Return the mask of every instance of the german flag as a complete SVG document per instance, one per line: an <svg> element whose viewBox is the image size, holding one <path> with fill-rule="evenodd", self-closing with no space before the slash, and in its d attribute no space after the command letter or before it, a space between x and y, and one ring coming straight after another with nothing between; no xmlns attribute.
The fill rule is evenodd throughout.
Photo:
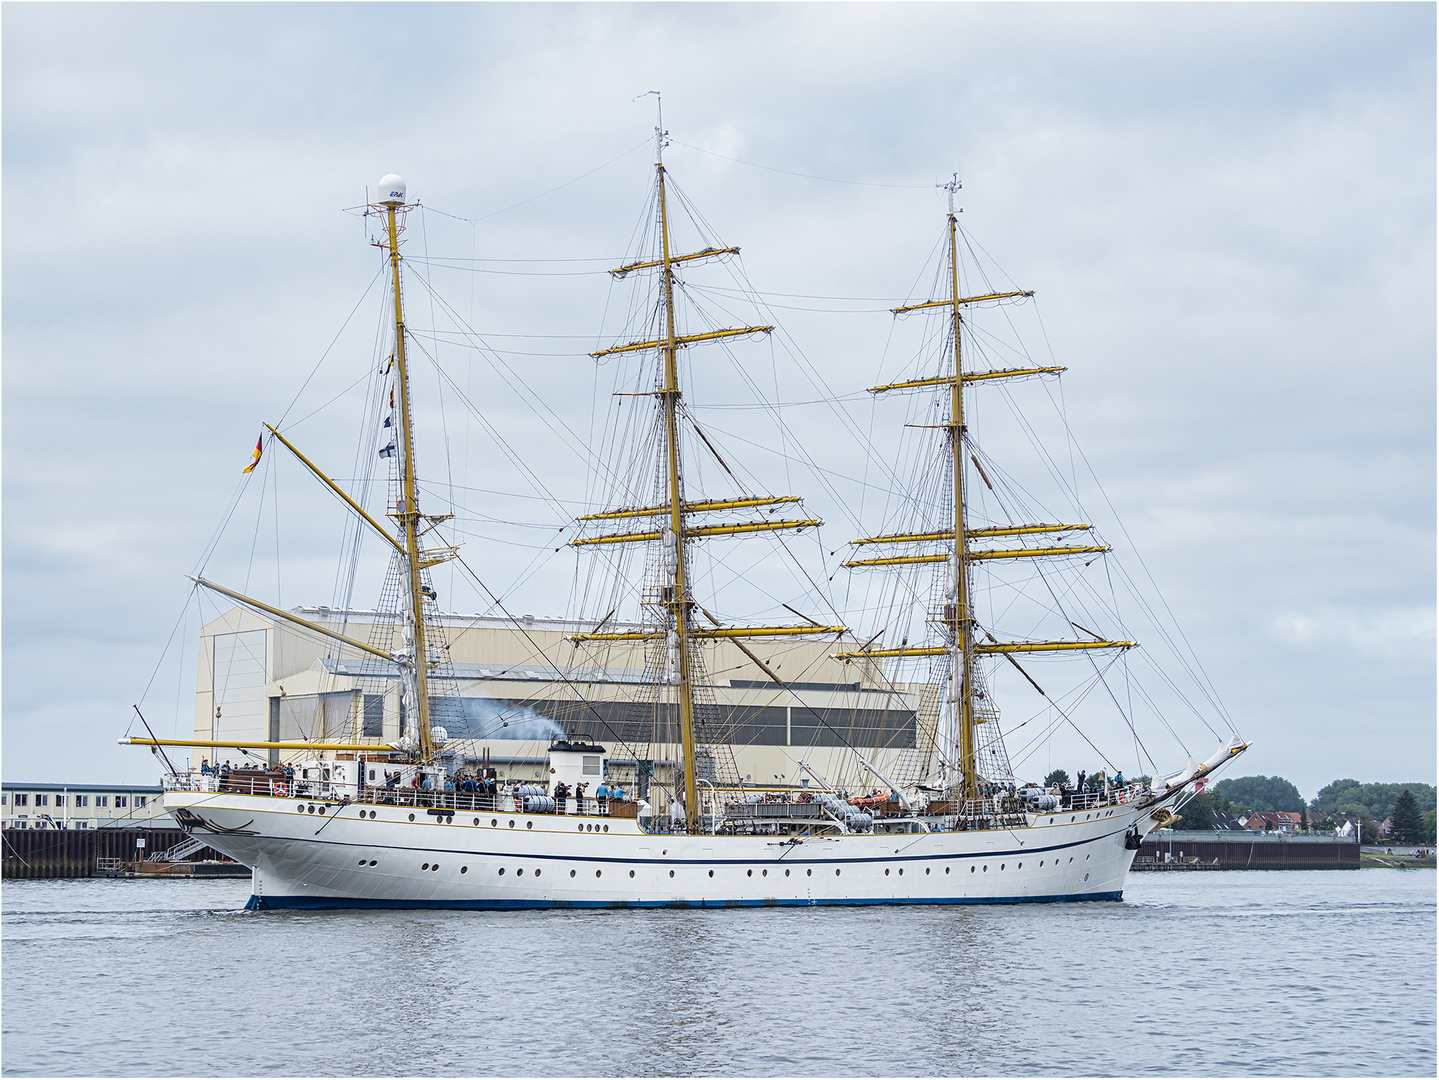
<svg viewBox="0 0 1439 1080"><path fill-rule="evenodd" d="M263 435L258 440L252 456L252 462L241 471L245 474L252 473L262 457L262 449Z"/></svg>

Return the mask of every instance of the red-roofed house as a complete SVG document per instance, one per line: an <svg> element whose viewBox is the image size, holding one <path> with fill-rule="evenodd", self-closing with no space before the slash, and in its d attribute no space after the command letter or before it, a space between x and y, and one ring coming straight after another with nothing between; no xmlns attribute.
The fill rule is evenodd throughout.
<svg viewBox="0 0 1439 1080"><path fill-rule="evenodd" d="M1254 812L1245 820L1245 827L1250 831L1262 832L1267 830L1285 833L1293 833L1299 830L1301 823L1300 813L1278 811L1280 812Z"/></svg>

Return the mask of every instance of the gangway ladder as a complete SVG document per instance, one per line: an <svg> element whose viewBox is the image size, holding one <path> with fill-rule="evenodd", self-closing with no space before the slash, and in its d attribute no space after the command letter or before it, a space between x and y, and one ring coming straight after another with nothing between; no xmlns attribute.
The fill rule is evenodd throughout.
<svg viewBox="0 0 1439 1080"><path fill-rule="evenodd" d="M166 850L151 854L146 861L163 862L174 862L179 861L207 846L206 841L193 837L187 837L186 839Z"/></svg>

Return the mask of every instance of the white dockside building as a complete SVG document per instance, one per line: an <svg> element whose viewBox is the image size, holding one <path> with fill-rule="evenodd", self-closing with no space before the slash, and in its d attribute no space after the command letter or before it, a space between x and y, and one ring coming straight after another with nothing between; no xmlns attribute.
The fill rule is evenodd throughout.
<svg viewBox="0 0 1439 1080"><path fill-rule="evenodd" d="M176 821L163 807L162 786L4 782L0 787L0 811L5 829L175 828Z"/></svg>

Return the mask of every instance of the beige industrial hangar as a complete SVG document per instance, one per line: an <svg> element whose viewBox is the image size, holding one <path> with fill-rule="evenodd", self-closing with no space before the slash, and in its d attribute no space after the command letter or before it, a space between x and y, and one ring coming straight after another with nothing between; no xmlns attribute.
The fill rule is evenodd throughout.
<svg viewBox="0 0 1439 1080"><path fill-rule="evenodd" d="M661 782L680 752L670 689L646 677L644 642L575 645L567 636L595 628L562 619L448 614L430 618L444 627L452 679L435 679L431 709L434 722L447 727L457 766L487 757L504 779L546 780L546 748L561 734L606 745L611 778L632 783L637 759L649 761ZM929 776L935 707L931 685L882 682L877 665L834 660L834 638L751 640L746 648L787 683L780 687L734 642L716 639L701 646L709 680L700 693L706 737L742 782L763 786L810 784L801 761L829 781L856 790L882 786L859 758L888 775ZM397 670L290 622L236 606L202 628L194 732L196 739L249 741L304 740L391 744L400 738L403 724ZM387 650L400 647L398 626L372 611L300 607L292 615Z"/></svg>

